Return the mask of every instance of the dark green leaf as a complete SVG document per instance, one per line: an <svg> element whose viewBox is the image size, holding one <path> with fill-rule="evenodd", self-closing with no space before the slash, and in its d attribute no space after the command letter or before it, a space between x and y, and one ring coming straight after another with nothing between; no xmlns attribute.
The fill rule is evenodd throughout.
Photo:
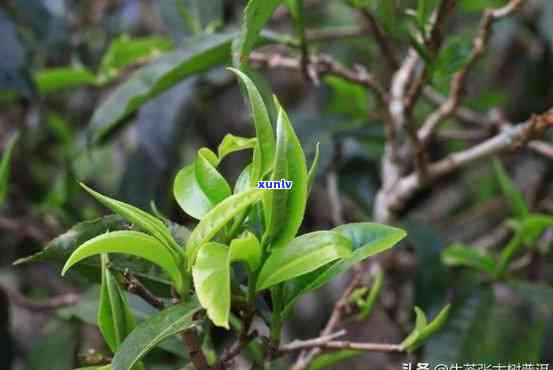
<svg viewBox="0 0 553 370"><path fill-rule="evenodd" d="M136 329L127 337L114 357L112 363L112 370L129 370L160 342L168 338L194 326L193 316L200 308L199 303L194 300L187 303L180 303L162 311L138 325Z"/></svg>
<svg viewBox="0 0 553 370"><path fill-rule="evenodd" d="M503 194L508 202L511 208L513 215L521 219L528 216L529 212L525 201L521 193L516 186L509 177L507 173L501 163L497 158L493 163L494 170Z"/></svg>
<svg viewBox="0 0 553 370"><path fill-rule="evenodd" d="M100 64L99 77L103 83L117 76L120 70L135 63L148 61L160 56L164 52L170 49L172 45L171 41L160 37L154 37L131 38L128 35L124 34L114 40L110 45L109 49L104 55Z"/></svg>
<svg viewBox="0 0 553 370"><path fill-rule="evenodd" d="M59 67L55 68L47 69L36 72L34 78L41 96L63 89L91 85L93 86L97 84L96 76L90 71L84 67Z"/></svg>
<svg viewBox="0 0 553 370"><path fill-rule="evenodd" d="M174 240L168 227L158 218L138 208L120 201L105 196L95 191L81 183L81 186L90 194L102 204L130 222L134 224L144 231L150 233L159 240L172 255L179 262L181 258L181 250Z"/></svg>
<svg viewBox="0 0 553 370"><path fill-rule="evenodd" d="M114 129L121 125L122 121L146 102L156 96L167 90L191 75L205 71L228 60L230 53L230 43L236 34L230 33L228 34L213 34L193 39L181 48L163 55L151 64L141 68L132 75L130 79L117 88L103 103L95 112L90 123L93 142L103 141Z"/></svg>
<svg viewBox="0 0 553 370"><path fill-rule="evenodd" d="M493 275L496 269L496 263L493 257L483 252L461 244L455 244L446 248L442 253L442 259L443 263L449 266L466 266L471 267L483 272Z"/></svg>
<svg viewBox="0 0 553 370"><path fill-rule="evenodd" d="M18 137L18 134L11 137L7 144L0 160L0 204L3 203L7 195L8 185L10 174L10 168L12 155L14 147Z"/></svg>
<svg viewBox="0 0 553 370"><path fill-rule="evenodd" d="M98 218L94 220L81 222L76 225L47 244L43 250L32 255L15 261L14 265L32 262L42 262L46 261L53 262L65 262L76 249L85 242L108 231L112 231L124 228L126 224L119 216L111 215Z"/></svg>

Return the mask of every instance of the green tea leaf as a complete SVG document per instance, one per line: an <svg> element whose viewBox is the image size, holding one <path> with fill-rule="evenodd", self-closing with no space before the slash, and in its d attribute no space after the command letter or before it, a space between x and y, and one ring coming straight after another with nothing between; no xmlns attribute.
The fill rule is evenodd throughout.
<svg viewBox="0 0 553 370"><path fill-rule="evenodd" d="M367 318L372 312L375 305L376 301L380 295L382 288L383 284L384 274L381 268L378 269L375 274L373 282L367 298L360 306L360 312L359 316L361 320Z"/></svg>
<svg viewBox="0 0 553 370"><path fill-rule="evenodd" d="M518 254L524 246L523 239L523 234L521 228L515 231L513 236L509 242L500 253L499 259L496 265L495 277L499 278L503 276L507 270L510 263L514 256Z"/></svg>
<svg viewBox="0 0 553 370"><path fill-rule="evenodd" d="M449 266L468 266L487 273L493 275L496 269L496 263L492 256L480 251L461 244L455 244L446 248L442 253L442 262Z"/></svg>
<svg viewBox="0 0 553 370"><path fill-rule="evenodd" d="M260 199L262 194L260 190L254 188L229 197L210 210L194 229L189 237L186 248L189 269L191 269L199 249L201 245L209 241L235 216Z"/></svg>
<svg viewBox="0 0 553 370"><path fill-rule="evenodd" d="M183 211L192 217L201 220L215 205L203 191L197 181L195 171L196 165L193 163L185 167L178 172L173 185L173 194L177 202Z"/></svg>
<svg viewBox="0 0 553 370"><path fill-rule="evenodd" d="M259 173L254 174L252 181L257 181L265 174L269 171L273 163L275 148L275 140L269 114L263 99L259 91L251 79L245 74L237 69L229 68L229 70L236 74L246 88L248 95L250 104L250 108L254 123L259 150L255 147L256 154L259 156Z"/></svg>
<svg viewBox="0 0 553 370"><path fill-rule="evenodd" d="M248 63L249 56L260 34L262 29L266 23L271 17L277 7L281 2L281 0L249 0L244 12L240 36L233 47L233 51L237 53L238 61L236 64L244 65Z"/></svg>
<svg viewBox="0 0 553 370"><path fill-rule="evenodd" d="M174 240L168 227L158 218L138 208L120 201L110 198L99 193L86 186L85 184L81 183L82 187L102 204L125 219L134 224L142 230L151 234L164 244L161 244L172 254L175 259L179 262L181 258L181 250Z"/></svg>
<svg viewBox="0 0 553 370"><path fill-rule="evenodd" d="M98 313L97 318L98 325L103 336L110 349L115 353L124 339L135 327L136 323L128 305L126 297L112 273L108 267L109 260L106 254L101 255L102 267L102 278Z"/></svg>
<svg viewBox="0 0 553 370"><path fill-rule="evenodd" d="M530 214L522 220L521 225L521 230L524 240L524 244L528 245L529 247L533 247L546 229L553 226L553 216L542 214Z"/></svg>
<svg viewBox="0 0 553 370"><path fill-rule="evenodd" d="M0 160L0 204L3 203L7 195L8 185L10 174L10 167L13 151L18 137L17 133L11 137L7 144Z"/></svg>
<svg viewBox="0 0 553 370"><path fill-rule="evenodd" d="M277 144L274 168L271 180L276 181L283 179L293 182L292 188L288 190L269 190L264 193L264 204L266 208L266 219L267 227L266 234L274 249L281 247L294 238L300 227L303 220L307 199L308 177L304 154L300 143L286 114L281 106L276 102L279 113L277 123Z"/></svg>
<svg viewBox="0 0 553 370"><path fill-rule="evenodd" d="M261 245L255 234L247 231L240 237L232 240L230 246L230 261L242 261L246 263L250 272L254 272L260 267L262 255L262 250Z"/></svg>
<svg viewBox="0 0 553 370"><path fill-rule="evenodd" d="M259 291L310 272L333 261L350 257L352 248L351 241L339 233L332 231L319 231L303 235L293 240L283 248L273 249L271 253L265 262L259 274L257 282L257 290Z"/></svg>
<svg viewBox="0 0 553 370"><path fill-rule="evenodd" d="M421 345L433 334L439 331L444 325L446 323L451 306L449 304L443 308L429 324L426 324L426 318L424 312L417 307L415 308L417 316L415 327L413 331L401 344L404 349L411 352Z"/></svg>
<svg viewBox="0 0 553 370"><path fill-rule="evenodd" d="M195 164L195 173L198 184L204 193L211 201L215 205L219 203L231 194L231 189L224 177L218 172L215 166L218 161L216 155L207 148L202 148L198 153Z"/></svg>
<svg viewBox="0 0 553 370"><path fill-rule="evenodd" d="M32 262L42 262L46 261L53 262L65 262L69 257L80 245L89 240L108 231L112 231L122 229L126 224L119 216L113 215L105 216L89 221L85 221L77 224L67 231L48 243L44 249L30 256L15 261L14 265Z"/></svg>
<svg viewBox="0 0 553 370"><path fill-rule="evenodd" d="M158 344L165 339L195 326L193 319L194 314L199 311L200 307L197 301L193 300L189 302L177 304L166 309L138 325L134 331L127 337L114 357L112 363L111 370L130 370L138 361Z"/></svg>
<svg viewBox="0 0 553 370"><path fill-rule="evenodd" d="M167 272L174 282L176 289L180 292L183 287L183 278L179 268L170 254L160 241L151 236L143 233L132 231L116 231L106 233L98 236L90 240L81 245L71 254L62 270L62 276L75 264L88 257L104 253L119 253L128 254L140 257L149 261L161 267Z"/></svg>
<svg viewBox="0 0 553 370"><path fill-rule="evenodd" d="M346 271L355 264L369 257L377 254L391 248L407 235L404 230L390 226L373 223L351 223L337 227L333 231L339 233L347 238L352 245L352 253L350 257L335 262L295 279L287 285L287 302L284 310L285 314L292 308L295 301L298 297L310 291L317 289L321 287L337 276Z"/></svg>
<svg viewBox="0 0 553 370"><path fill-rule="evenodd" d="M80 86L92 86L97 85L97 78L93 73L84 67L59 67L55 68L50 68L36 72L34 78L41 96L64 89L77 87Z"/></svg>
<svg viewBox="0 0 553 370"><path fill-rule="evenodd" d="M239 151L254 148L257 142L257 138L247 138L236 136L231 134L227 134L223 139L218 148L218 156L220 161L229 154Z"/></svg>
<svg viewBox="0 0 553 370"><path fill-rule="evenodd" d="M509 177L507 173L501 163L497 158L493 163L494 170L503 194L508 202L512 212L514 216L522 219L528 216L529 212L528 208L524 199L521 193L516 186Z"/></svg>
<svg viewBox="0 0 553 370"><path fill-rule="evenodd" d="M229 329L228 321L229 319L231 299L230 298L230 268L229 249L226 245L214 242L203 244L199 249L195 263L192 270L194 284L195 290L201 305L206 309L208 317L215 325Z"/></svg>
<svg viewBox="0 0 553 370"><path fill-rule="evenodd" d="M127 35L123 34L111 42L108 50L102 58L99 71L100 79L105 82L117 76L120 70L135 63L140 63L157 58L164 52L168 51L172 47L172 42L167 39L153 36L149 37L131 38Z"/></svg>
<svg viewBox="0 0 553 370"><path fill-rule="evenodd" d="M127 81L118 87L102 104L95 112L89 125L94 143L105 140L111 132L120 127L124 119L148 101L174 86L189 76L200 73L228 60L230 53L230 45L235 36L234 32L225 34L212 34L192 39L181 48L165 54L150 64L137 70Z"/></svg>
<svg viewBox="0 0 553 370"><path fill-rule="evenodd" d="M310 168L308 172L308 194L310 194L312 186L316 178L318 169L319 168L320 154L320 144L321 143L317 142L315 150L315 154Z"/></svg>

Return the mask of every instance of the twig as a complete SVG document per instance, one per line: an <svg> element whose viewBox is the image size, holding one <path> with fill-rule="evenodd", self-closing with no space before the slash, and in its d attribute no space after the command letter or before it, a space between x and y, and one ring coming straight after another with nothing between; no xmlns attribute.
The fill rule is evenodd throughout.
<svg viewBox="0 0 553 370"><path fill-rule="evenodd" d="M525 0L511 0L508 4L501 8L497 9L490 9L486 10L480 25L480 29L478 35L475 39L473 49L467 61L461 70L455 74L451 83L450 88L449 96L443 104L436 110L428 116L420 130L418 135L421 142L427 143L430 137L439 125L445 120L453 115L458 108L465 90L465 86L468 75L476 63L482 56L485 52L488 46L493 24L497 21L510 15L522 5Z"/></svg>
<svg viewBox="0 0 553 370"><path fill-rule="evenodd" d="M311 55L309 58L309 67L313 69L319 75L324 75L326 74L338 76L348 81L365 86L372 90L379 101L384 102L388 101L387 93L374 76L360 69L356 70L348 68L337 62L329 56L325 55ZM254 52L250 54L250 59L253 63L270 68L283 68L301 71L301 60L297 58L288 57L278 54L266 54L258 52Z"/></svg>
<svg viewBox="0 0 553 370"><path fill-rule="evenodd" d="M197 334L195 328L191 328L184 331L181 336L188 352L189 357L197 370L212 370L223 367L210 367L204 354L201 348L201 344Z"/></svg>
<svg viewBox="0 0 553 370"><path fill-rule="evenodd" d="M306 40L309 42L320 42L333 40L354 37L361 37L367 35L369 32L363 27L329 27L317 29L306 30Z"/></svg>
<svg viewBox="0 0 553 370"><path fill-rule="evenodd" d="M10 299L15 305L23 307L33 312L41 312L59 309L68 306L75 305L79 300L79 295L71 293L59 295L42 301L37 301L29 299L17 291L0 286L7 294Z"/></svg>
<svg viewBox="0 0 553 370"><path fill-rule="evenodd" d="M238 341L235 342L232 346L228 348L222 356L220 361L223 365L229 362L234 358L239 355L246 346L254 339L258 336L258 332L254 330L253 332L247 335L243 336L241 335Z"/></svg>
<svg viewBox="0 0 553 370"><path fill-rule="evenodd" d="M375 18L369 10L365 9L361 11L361 12L364 17L367 21L369 29L373 36L380 49L382 54L391 68L395 70L399 67L399 63L395 55L392 45L390 41L386 36L378 24Z"/></svg>
<svg viewBox="0 0 553 370"><path fill-rule="evenodd" d="M159 310L164 310L165 306L163 301L152 293L135 277L127 270L123 274L123 282L127 290L131 293L135 294L139 296L148 303Z"/></svg>
<svg viewBox="0 0 553 370"><path fill-rule="evenodd" d="M528 143L528 147L532 150L550 159L553 159L553 145L550 144L542 141L535 140Z"/></svg>
<svg viewBox="0 0 553 370"><path fill-rule="evenodd" d="M282 352L289 352L311 348L323 349L348 349L372 352L403 352L404 348L400 345L396 344L374 343L355 342L345 341L318 341L322 338L318 338L308 341L296 341L288 345L282 346L279 350Z"/></svg>
<svg viewBox="0 0 553 370"><path fill-rule="evenodd" d="M294 340L294 341L279 347L279 352L288 352L306 349L306 348L319 347L323 347L326 343L330 342L339 337L346 335L346 330L341 330L341 331L327 335L308 340Z"/></svg>
<svg viewBox="0 0 553 370"><path fill-rule="evenodd" d="M335 226L341 225L345 223L343 215L343 208L338 188L338 184L337 175L335 171L330 171L326 177L327 183L327 192L328 194L332 220Z"/></svg>
<svg viewBox="0 0 553 370"><path fill-rule="evenodd" d="M344 292L340 298L336 303L334 307L330 318L325 327L321 333L321 337L326 337L330 335L340 323L345 309L349 303L349 298L351 294L358 286L360 284L362 275L360 270L355 270L353 273L350 281ZM306 349L301 352L292 370L305 370L317 355L321 354L321 348L312 348L308 353Z"/></svg>

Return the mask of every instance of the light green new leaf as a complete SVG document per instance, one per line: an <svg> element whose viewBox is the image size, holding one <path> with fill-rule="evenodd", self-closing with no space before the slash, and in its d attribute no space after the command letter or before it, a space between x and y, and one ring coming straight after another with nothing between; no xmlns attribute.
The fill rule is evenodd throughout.
<svg viewBox="0 0 553 370"><path fill-rule="evenodd" d="M527 217L529 213L529 211L525 201L521 193L516 186L509 177L507 173L499 160L495 159L493 163L494 170L499 183L501 189L504 195L510 206L514 216L521 219Z"/></svg>
<svg viewBox="0 0 553 370"><path fill-rule="evenodd" d="M216 166L218 162L217 156L210 150L206 148L203 148L198 151L198 155L195 162L195 173L198 184L204 193L210 200L215 205L219 203L231 194L231 189L225 178L217 171Z"/></svg>
<svg viewBox="0 0 553 370"><path fill-rule="evenodd" d="M238 60L235 64L244 65L248 63L249 56L260 34L262 29L266 23L271 17L277 7L281 2L281 0L249 0L244 12L240 36L233 47L233 51L237 54Z"/></svg>
<svg viewBox="0 0 553 370"><path fill-rule="evenodd" d="M0 204L2 204L6 197L8 188L8 184L10 175L10 167L13 150L18 137L17 133L11 137L6 146L1 158L0 163Z"/></svg>
<svg viewBox="0 0 553 370"><path fill-rule="evenodd" d="M158 344L165 339L195 326L193 319L194 314L199 311L200 307L197 301L191 300L190 302L177 304L166 309L151 317L140 324L136 328L125 340L114 357L112 363L112 370L129 370L141 359Z"/></svg>
<svg viewBox="0 0 553 370"><path fill-rule="evenodd" d="M174 282L176 289L180 292L183 287L183 278L179 269L172 256L160 241L155 238L144 233L133 231L116 231L100 235L86 242L77 248L71 255L66 262L62 270L62 276L75 264L88 257L104 253L122 253L137 256L147 260L161 267L167 272Z"/></svg>
<svg viewBox="0 0 553 370"><path fill-rule="evenodd" d="M231 299L230 294L230 270L229 249L226 245L214 242L203 244L198 252L196 260L192 270L194 285L195 290L201 305L206 309L208 317L215 325L229 329L228 321L229 319Z"/></svg>
<svg viewBox="0 0 553 370"><path fill-rule="evenodd" d="M449 266L468 266L487 273L493 275L496 269L496 263L492 256L480 251L461 244L453 244L444 250L441 257L443 263Z"/></svg>
<svg viewBox="0 0 553 370"><path fill-rule="evenodd" d="M198 151L197 159L190 165L185 167L177 173L173 186L173 191L175 199L183 211L195 218L200 220L215 206L231 194L231 189L225 178L217 171L216 167L219 161L216 154L207 148L203 148Z"/></svg>
<svg viewBox="0 0 553 370"><path fill-rule="evenodd" d="M215 325L229 329L229 320L231 301L231 277L230 273L232 263L236 261L242 261L246 263L250 269L254 270L259 266L262 251L259 242L252 233L247 233L244 237L232 240L230 247L220 243L214 242L210 242L202 245L199 250L192 271L195 290L201 305L207 310L207 314L210 319Z"/></svg>
<svg viewBox="0 0 553 370"><path fill-rule="evenodd" d="M248 95L250 104L250 108L254 123L258 145L254 149L257 153L254 154L254 159L257 154L259 162L259 171L255 172L252 181L258 181L265 174L269 171L273 163L275 148L275 140L269 114L264 101L259 91L251 79L245 74L237 69L229 68L229 70L236 74L246 88Z"/></svg>
<svg viewBox="0 0 553 370"><path fill-rule="evenodd" d="M237 261L245 262L250 272L254 272L260 267L262 255L262 249L259 241L253 233L247 231L240 237L232 240L230 246L230 259L232 262Z"/></svg>
<svg viewBox="0 0 553 370"><path fill-rule="evenodd" d="M287 293L287 302L284 312L287 313L293 306L293 304L298 297L310 291L320 288L334 278L347 270L356 263L391 248L407 235L404 230L390 226L373 223L351 223L337 227L332 230L345 236L352 244L353 251L350 257L335 262L295 279L286 287Z"/></svg>
<svg viewBox="0 0 553 370"><path fill-rule="evenodd" d="M220 161L229 154L239 151L254 148L257 142L257 138L247 138L236 136L231 134L227 134L219 145L218 148L218 160Z"/></svg>
<svg viewBox="0 0 553 370"><path fill-rule="evenodd" d="M102 276L99 305L97 316L98 325L105 340L113 353L117 352L120 345L126 337L135 328L136 323L128 305L127 300L116 279L108 267L109 260L107 254L101 254L101 276Z"/></svg>
<svg viewBox="0 0 553 370"><path fill-rule="evenodd" d="M117 76L118 72L122 69L128 66L138 62L144 63L146 61L152 60L158 57L164 52L168 51L172 47L172 42L168 39L153 36L153 37L130 38L128 35L124 34L114 40L110 45L108 50L102 58L99 71L100 79L105 82Z"/></svg>
<svg viewBox="0 0 553 370"><path fill-rule="evenodd" d="M137 226L142 230L151 234L159 240L179 262L181 258L181 250L174 240L168 227L158 218L138 208L120 201L110 198L99 193L81 183L81 186L96 199L102 204L123 218Z"/></svg>
<svg viewBox="0 0 553 370"><path fill-rule="evenodd" d="M429 324L427 324L425 313L417 307L415 307L417 317L415 327L411 334L401 343L401 347L407 351L412 352L421 345L433 334L439 331L444 325L448 317L450 309L450 305L449 304L443 308Z"/></svg>
<svg viewBox="0 0 553 370"><path fill-rule="evenodd" d="M377 300L380 295L382 289L384 277L384 274L381 268L378 268L375 274L371 289L366 300L359 305L360 312L358 317L362 320L368 317L372 312L374 307Z"/></svg>
<svg viewBox="0 0 553 370"><path fill-rule="evenodd" d="M118 87L100 106L95 112L91 120L89 127L91 131L93 142L103 141L113 131L120 126L127 117L146 102L179 83L189 76L200 73L225 62L229 59L231 42L235 36L234 32L224 34L211 34L191 39L181 48L165 54L150 64L137 70L127 81Z"/></svg>
<svg viewBox="0 0 553 370"><path fill-rule="evenodd" d="M264 201L267 228L266 234L274 249L281 247L294 238L298 231L303 220L307 199L308 177L304 153L299 140L295 133L286 113L276 100L275 102L279 112L277 123L277 144L274 168L271 180L277 181L285 179L293 182L292 188L288 190L270 190L265 192Z"/></svg>
<svg viewBox="0 0 553 370"><path fill-rule="evenodd" d="M201 245L209 241L234 217L239 214L249 206L257 201L261 198L262 190L254 188L234 195L227 198L209 211L193 230L187 242L186 249L188 264L188 268L191 269L199 249Z"/></svg>
<svg viewBox="0 0 553 370"><path fill-rule="evenodd" d="M35 73L34 78L38 89L41 95L45 95L59 90L81 86L92 86L97 85L97 80L95 75L90 71L84 67L58 67L39 71Z"/></svg>
<svg viewBox="0 0 553 370"><path fill-rule="evenodd" d="M181 209L189 215L199 220L203 218L215 205L203 191L197 181L195 170L196 167L195 162L180 170L176 175L173 186L173 194Z"/></svg>
<svg viewBox="0 0 553 370"><path fill-rule="evenodd" d="M311 272L335 260L351 257L352 242L339 233L332 231L318 231L303 235L293 240L283 248L273 249L269 256L262 267L258 277L256 288L258 291L268 288L277 284Z"/></svg>

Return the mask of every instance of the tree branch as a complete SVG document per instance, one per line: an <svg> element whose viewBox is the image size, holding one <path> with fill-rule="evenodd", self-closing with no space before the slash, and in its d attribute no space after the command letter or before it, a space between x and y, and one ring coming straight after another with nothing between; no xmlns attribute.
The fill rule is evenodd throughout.
<svg viewBox="0 0 553 370"><path fill-rule="evenodd" d="M54 310L76 304L79 300L79 295L71 293L59 295L46 300L38 301L30 299L19 292L8 288L4 286L0 286L7 294L10 299L15 305L23 307L32 312L42 312Z"/></svg>
<svg viewBox="0 0 553 370"><path fill-rule="evenodd" d="M350 281L344 292L340 298L336 303L334 307L331 315L325 327L321 333L321 337L327 337L332 335L332 333L340 323L345 309L349 303L349 298L352 293L359 285L361 281L361 271L356 269L353 273ZM307 352L305 348L300 354L295 365L294 365L293 370L306 370L315 357L321 353L321 347L316 347Z"/></svg>
<svg viewBox="0 0 553 370"><path fill-rule="evenodd" d="M123 282L126 288L129 292L137 295L141 297L145 301L151 305L159 310L164 310L165 306L164 302L160 298L156 296L152 293L136 278L127 270L123 274Z"/></svg>
<svg viewBox="0 0 553 370"><path fill-rule="evenodd" d="M523 4L525 0L511 0L508 4L501 8L492 10L490 9L485 11L483 18L481 22L479 32L473 43L473 49L466 63L460 71L455 74L451 83L450 88L449 96L443 104L436 110L428 116L420 130L418 135L421 142L427 143L432 134L442 122L453 115L458 108L465 91L465 87L468 75L476 63L484 54L488 46L493 24L497 21L510 15L519 8Z"/></svg>
<svg viewBox="0 0 553 370"><path fill-rule="evenodd" d="M388 100L387 93L374 76L363 70L360 67L356 70L348 68L337 62L329 56L325 55L311 55L309 58L309 68L313 69L318 75L324 75L326 74L338 76L348 81L368 87L375 95L379 101L386 103ZM278 54L266 54L258 52L254 52L250 54L250 59L253 63L270 68L281 68L301 71L301 60L297 58L288 57Z"/></svg>

